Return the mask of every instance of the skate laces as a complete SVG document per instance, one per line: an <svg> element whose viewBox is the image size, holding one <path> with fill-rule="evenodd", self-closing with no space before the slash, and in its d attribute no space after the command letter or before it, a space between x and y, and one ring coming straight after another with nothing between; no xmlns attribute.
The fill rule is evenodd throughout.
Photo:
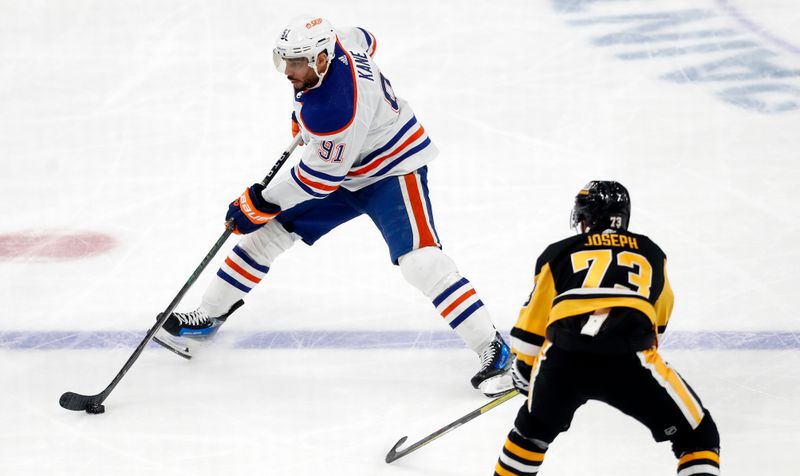
<svg viewBox="0 0 800 476"><path fill-rule="evenodd" d="M193 311L188 313L172 313L174 315L181 325L191 325L195 326L207 323L210 318L205 312L200 309L197 309Z"/></svg>
<svg viewBox="0 0 800 476"><path fill-rule="evenodd" d="M484 369L488 367L492 364L496 357L500 346L496 338L495 338L483 349L480 356L481 360L481 369Z"/></svg>
<svg viewBox="0 0 800 476"><path fill-rule="evenodd" d="M495 337L482 351L480 356L481 360L481 371L491 368L501 369L505 367L508 361L510 349L507 347L498 334Z"/></svg>

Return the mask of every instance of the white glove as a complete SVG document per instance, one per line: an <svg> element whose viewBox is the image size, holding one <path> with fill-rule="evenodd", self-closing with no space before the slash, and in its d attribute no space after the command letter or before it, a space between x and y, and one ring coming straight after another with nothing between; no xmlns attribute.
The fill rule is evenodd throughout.
<svg viewBox="0 0 800 476"><path fill-rule="evenodd" d="M527 395L529 391L529 381L533 368L521 360L516 357L514 362L513 362L511 371L513 384L516 389L522 394Z"/></svg>

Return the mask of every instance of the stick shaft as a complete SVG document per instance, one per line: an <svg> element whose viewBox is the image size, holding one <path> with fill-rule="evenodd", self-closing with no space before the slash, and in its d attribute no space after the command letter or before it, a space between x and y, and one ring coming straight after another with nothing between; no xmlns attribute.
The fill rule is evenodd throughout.
<svg viewBox="0 0 800 476"><path fill-rule="evenodd" d="M162 313L143 339L108 386L99 394L92 396L85 396L68 392L63 395L60 401L62 407L73 410L81 410L85 408L74 408L83 404L99 405L106 399L138 358L148 343L163 324L223 245L233 231L233 223L227 222L225 230L216 241L213 246L187 280L180 290ZM261 183L267 186L292 153L301 140L299 133L283 153Z"/></svg>
<svg viewBox="0 0 800 476"><path fill-rule="evenodd" d="M438 438L496 407L519 394L520 393L515 389L506 393L484 405L443 427L411 445L407 448L396 452L397 447L406 440L404 438L387 454L386 459L387 464L394 461L424 446Z"/></svg>

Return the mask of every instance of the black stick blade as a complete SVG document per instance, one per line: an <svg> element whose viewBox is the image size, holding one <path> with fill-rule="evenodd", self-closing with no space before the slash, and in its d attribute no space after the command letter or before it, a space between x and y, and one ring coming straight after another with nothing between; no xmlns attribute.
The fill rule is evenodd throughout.
<svg viewBox="0 0 800 476"><path fill-rule="evenodd" d="M402 445L406 441L408 437L404 436L392 447L385 457L385 461L387 464L392 462L401 457L405 454L405 450L397 452L398 447Z"/></svg>
<svg viewBox="0 0 800 476"><path fill-rule="evenodd" d="M82 395L71 392L65 392L60 398L59 402L60 406L66 409L76 411L83 411L98 408L102 402L102 400L99 395L89 396Z"/></svg>

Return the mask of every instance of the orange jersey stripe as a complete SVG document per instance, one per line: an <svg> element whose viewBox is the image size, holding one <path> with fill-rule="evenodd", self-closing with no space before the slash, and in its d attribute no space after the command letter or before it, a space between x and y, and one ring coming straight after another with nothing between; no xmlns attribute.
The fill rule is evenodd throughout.
<svg viewBox="0 0 800 476"><path fill-rule="evenodd" d="M368 32L367 32L372 40L372 46L369 47L369 54L370 56L374 56L376 51L378 50L378 40L372 33Z"/></svg>
<svg viewBox="0 0 800 476"><path fill-rule="evenodd" d="M460 304L470 297L476 294L476 292L474 289L470 289L452 303L441 313L442 317L446 317Z"/></svg>
<svg viewBox="0 0 800 476"><path fill-rule="evenodd" d="M426 221L424 206L419 191L415 174L411 173L403 176L407 189L409 200L411 204L415 222L418 230L419 238L419 247L436 246L437 244Z"/></svg>
<svg viewBox="0 0 800 476"><path fill-rule="evenodd" d="M370 37L372 38L372 45L370 49L371 50L369 54L371 57L374 56L375 53L377 48L377 40L375 36L370 33Z"/></svg>
<svg viewBox="0 0 800 476"><path fill-rule="evenodd" d="M424 134L425 130L421 125L418 130L397 148L387 155L386 155L359 169L355 169L348 173L348 176L357 176L365 174L373 170L390 158L402 151Z"/></svg>
<svg viewBox="0 0 800 476"><path fill-rule="evenodd" d="M333 186L313 181L304 176L299 168L300 167L295 167L295 172L298 178L305 184L322 191L330 192L334 191L340 187L337 185Z"/></svg>
<svg viewBox="0 0 800 476"><path fill-rule="evenodd" d="M225 263L234 270L241 275L254 283L258 283L262 280L248 272L228 257L225 259Z"/></svg>

